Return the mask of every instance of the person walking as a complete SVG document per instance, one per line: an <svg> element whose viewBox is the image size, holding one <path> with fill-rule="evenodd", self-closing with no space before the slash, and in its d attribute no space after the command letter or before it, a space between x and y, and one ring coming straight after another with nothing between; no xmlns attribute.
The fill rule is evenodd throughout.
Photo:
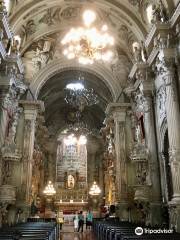
<svg viewBox="0 0 180 240"><path fill-rule="evenodd" d="M86 221L86 229L91 229L92 227L93 215L91 211L89 210L87 214Z"/></svg>
<svg viewBox="0 0 180 240"><path fill-rule="evenodd" d="M81 229L81 232L83 232L84 218L83 213L81 210L78 216L78 222L79 222L78 227L78 231L79 233Z"/></svg>

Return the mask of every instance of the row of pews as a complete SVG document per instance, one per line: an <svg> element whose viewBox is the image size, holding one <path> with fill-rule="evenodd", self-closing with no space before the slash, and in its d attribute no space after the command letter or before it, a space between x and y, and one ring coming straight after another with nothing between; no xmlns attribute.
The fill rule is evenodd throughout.
<svg viewBox="0 0 180 240"><path fill-rule="evenodd" d="M24 223L18 224L12 227L4 227L0 229L0 240L56 240L59 238L59 234L57 226L58 225L54 222L26 222L28 223Z"/></svg>
<svg viewBox="0 0 180 240"><path fill-rule="evenodd" d="M150 234L144 233L141 235L137 235L135 234L135 230L137 227L137 225L127 222L121 222L117 219L108 219L107 220L101 219L94 219L93 223L93 227L94 235L96 236L96 240L162 240L160 239L167 240L180 240L180 233L165 233L167 234L162 233Z"/></svg>

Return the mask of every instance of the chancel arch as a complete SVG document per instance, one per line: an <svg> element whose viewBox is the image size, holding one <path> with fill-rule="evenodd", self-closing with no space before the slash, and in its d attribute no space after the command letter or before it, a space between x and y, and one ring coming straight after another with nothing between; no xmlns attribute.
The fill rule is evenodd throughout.
<svg viewBox="0 0 180 240"><path fill-rule="evenodd" d="M38 98L38 95L42 87L49 79L57 74L68 70L72 70L74 69L78 71L80 70L88 72L96 76L99 81L103 81L108 87L109 88L114 100L118 98L118 93L120 92L121 88L117 82L108 69L105 69L102 65L90 66L80 66L79 64L72 62L68 62L61 59L59 59L50 64L35 75L30 84L33 95L34 93L35 98Z"/></svg>

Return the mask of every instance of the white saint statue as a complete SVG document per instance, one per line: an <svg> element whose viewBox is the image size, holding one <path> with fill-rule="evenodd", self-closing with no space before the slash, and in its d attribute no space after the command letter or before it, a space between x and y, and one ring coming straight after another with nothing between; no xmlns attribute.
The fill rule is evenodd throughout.
<svg viewBox="0 0 180 240"><path fill-rule="evenodd" d="M69 189L73 189L75 184L75 180L73 176L72 175L68 175L68 187Z"/></svg>

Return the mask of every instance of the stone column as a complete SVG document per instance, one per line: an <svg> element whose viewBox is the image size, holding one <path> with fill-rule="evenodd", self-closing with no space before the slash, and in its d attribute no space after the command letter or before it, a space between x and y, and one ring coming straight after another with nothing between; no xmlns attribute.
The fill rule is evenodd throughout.
<svg viewBox="0 0 180 240"><path fill-rule="evenodd" d="M127 200L127 173L126 152L126 119L127 109L129 108L129 104L123 103L117 103L112 104L109 104L106 112L112 115L114 120L115 126L115 140L116 160L115 164L116 178L116 189L117 197L116 195L117 203L117 212L121 220L128 220L128 212L127 207L128 209Z"/></svg>
<svg viewBox="0 0 180 240"><path fill-rule="evenodd" d="M161 61L164 73L164 79L166 86L166 102L165 102L167 117L168 130L169 144L169 154L173 179L172 178L173 184L173 196L172 201L180 203L180 110L178 100L176 81L175 71L174 66L175 63L174 60L173 52L169 52L167 48L166 51L164 50L161 54Z"/></svg>
<svg viewBox="0 0 180 240"><path fill-rule="evenodd" d="M173 190L173 194L171 202L169 203L170 207L170 222L171 226L175 227L180 232L180 220L178 217L180 214L180 110L178 100L177 87L175 71L175 58L174 60L175 53L174 49L163 49L159 55L160 65L163 72L163 78L165 83L166 89L166 99L165 104L167 116L168 133L169 143L169 156L171 168L172 176Z"/></svg>
<svg viewBox="0 0 180 240"><path fill-rule="evenodd" d="M144 113L145 140L146 146L148 148L149 166L149 175L150 179L148 184L152 185L151 186L151 192L150 213L150 223L153 225L157 225L161 223L161 195L160 190L161 192L160 185L159 164L158 162L157 147L155 132L155 122L153 104L153 100L152 91L148 90L146 90L146 87L144 83L145 110Z"/></svg>
<svg viewBox="0 0 180 240"><path fill-rule="evenodd" d="M34 147L35 131L35 124L37 116L40 103L36 101L21 101L21 103L24 109L24 141L23 145L22 170L21 177L22 175L21 182L21 190L20 194L21 202L19 207L23 209L23 213L21 217L24 218L28 217L29 212L31 187L32 169L33 151Z"/></svg>

